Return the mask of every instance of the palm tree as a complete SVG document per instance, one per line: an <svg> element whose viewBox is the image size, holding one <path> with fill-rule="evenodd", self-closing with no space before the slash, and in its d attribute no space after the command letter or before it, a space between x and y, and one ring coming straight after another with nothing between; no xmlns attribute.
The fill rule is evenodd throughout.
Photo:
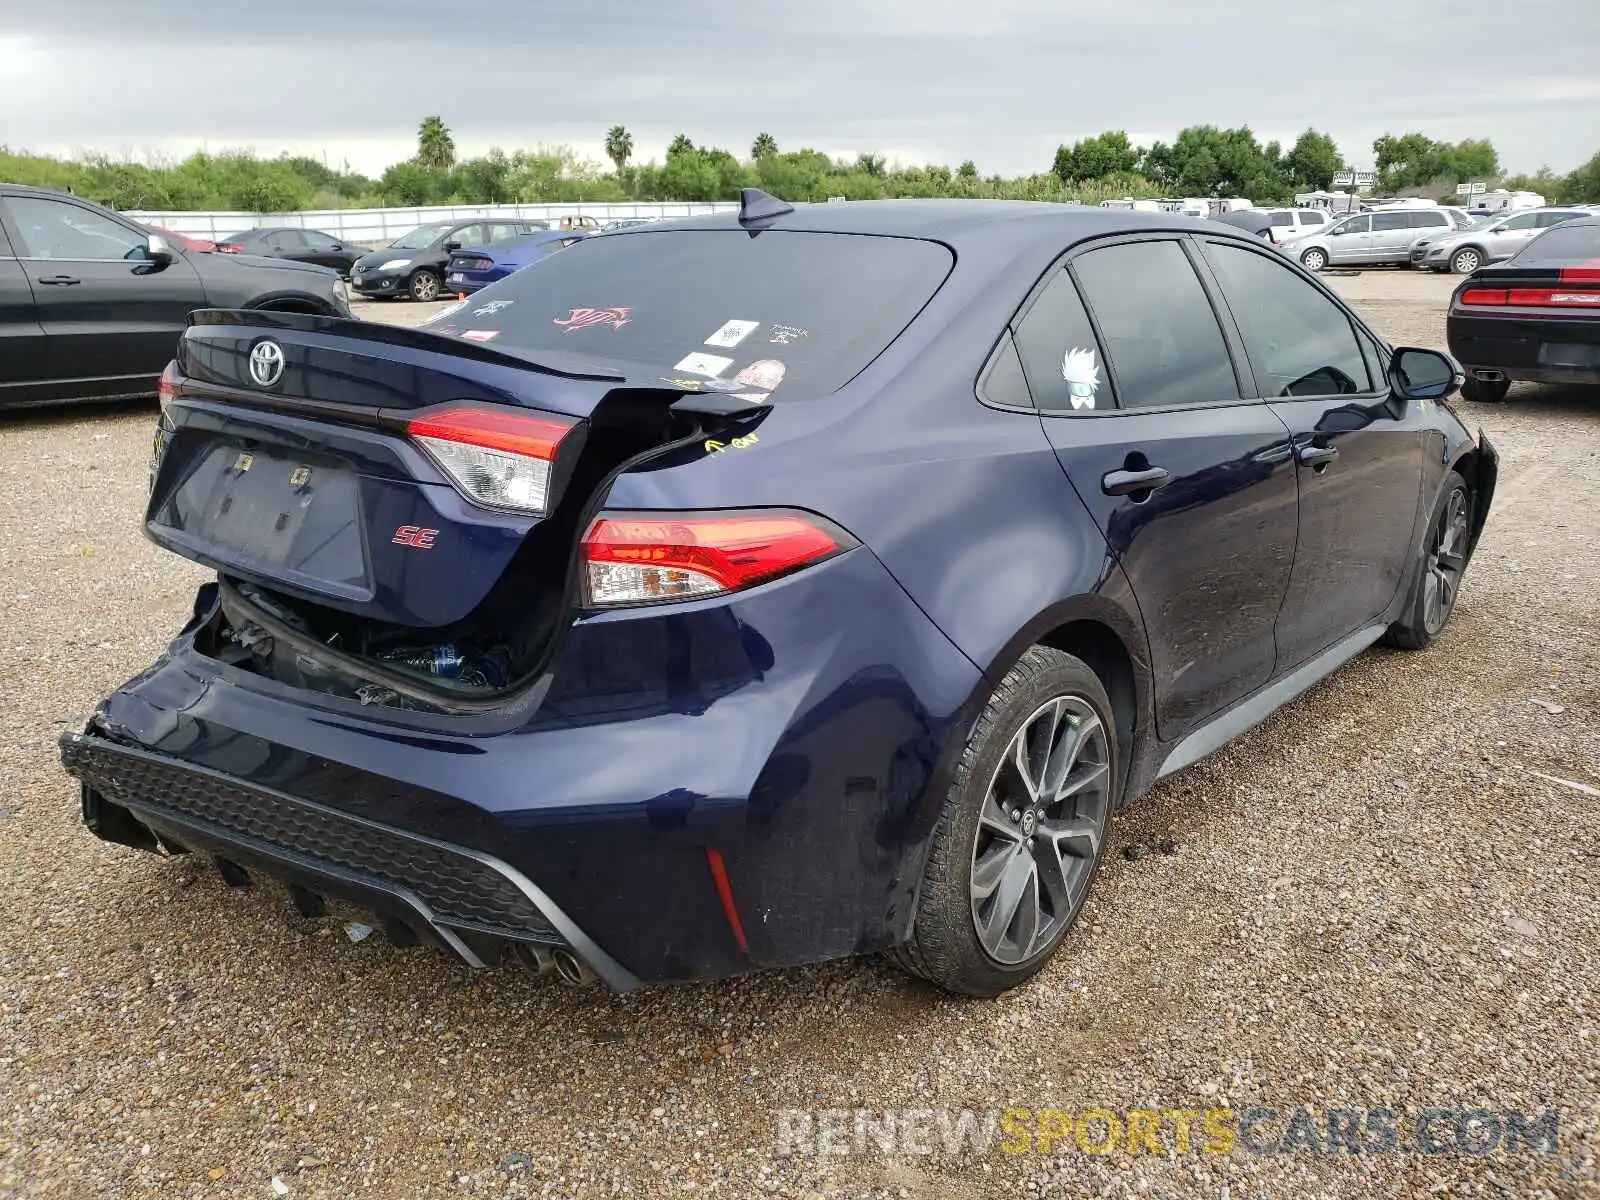
<svg viewBox="0 0 1600 1200"><path fill-rule="evenodd" d="M626 127L620 124L611 127L606 136L605 143L605 153L613 163L617 172L621 173L633 152L633 139Z"/></svg>
<svg viewBox="0 0 1600 1200"><path fill-rule="evenodd" d="M443 123L440 115L431 115L423 119L419 126L417 160L419 164L432 170L445 171L451 168L455 161L455 145L450 130Z"/></svg>
<svg viewBox="0 0 1600 1200"><path fill-rule="evenodd" d="M777 155L779 151L775 138L768 133L762 132L757 135L752 144L751 151L752 158L759 161L764 158Z"/></svg>
<svg viewBox="0 0 1600 1200"><path fill-rule="evenodd" d="M694 145L688 136L680 133L673 138L667 150L668 159L684 154L693 153L695 149Z"/></svg>

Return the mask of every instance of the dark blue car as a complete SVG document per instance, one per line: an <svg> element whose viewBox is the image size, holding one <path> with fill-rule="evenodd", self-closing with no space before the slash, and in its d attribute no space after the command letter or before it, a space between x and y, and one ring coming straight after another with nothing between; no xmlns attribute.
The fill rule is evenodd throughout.
<svg viewBox="0 0 1600 1200"><path fill-rule="evenodd" d="M1315 279L1249 234L1183 217L1051 205L912 201L800 207L750 192L741 212L597 237L508 277L427 330L256 311L196 313L165 379L146 527L155 542L217 571L165 656L103 701L86 729L61 739L90 829L109 842L211 855L231 884L278 876L307 915L336 898L376 911L395 942L436 942L475 967L501 958L622 989L887 950L909 969L955 991L992 996L1039 971L1074 923L1105 848L1111 815L1160 778L1209 754L1375 642L1421 649L1444 630L1494 494L1498 455L1442 404L1461 376L1443 353L1390 347Z"/></svg>
<svg viewBox="0 0 1600 1200"><path fill-rule="evenodd" d="M572 245L586 236L582 231L545 231L487 246L467 248L452 253L446 268L445 291L461 294L471 294L555 252Z"/></svg>

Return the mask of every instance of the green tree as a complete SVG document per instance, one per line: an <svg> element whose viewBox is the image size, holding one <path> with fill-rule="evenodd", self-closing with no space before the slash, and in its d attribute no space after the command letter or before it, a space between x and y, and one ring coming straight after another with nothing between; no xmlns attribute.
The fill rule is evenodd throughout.
<svg viewBox="0 0 1600 1200"><path fill-rule="evenodd" d="M466 160L456 166L450 176L450 192L463 202L473 204L496 204L513 202L515 193L512 180L512 163L500 148L493 148L483 157Z"/></svg>
<svg viewBox="0 0 1600 1200"><path fill-rule="evenodd" d="M960 164L957 171L957 175L963 179L974 179L978 178L978 170L973 160L967 159ZM946 171L946 176L948 179L948 174Z"/></svg>
<svg viewBox="0 0 1600 1200"><path fill-rule="evenodd" d="M669 161L677 156L694 153L695 146L688 136L680 133L673 138L667 149L666 156Z"/></svg>
<svg viewBox="0 0 1600 1200"><path fill-rule="evenodd" d="M773 156L780 152L775 138L770 133L762 132L755 137L751 147L751 159L757 161Z"/></svg>
<svg viewBox="0 0 1600 1200"><path fill-rule="evenodd" d="M1561 203L1600 203L1600 153L1597 153L1584 164L1560 180L1559 199ZM1547 196L1548 200L1556 198Z"/></svg>
<svg viewBox="0 0 1600 1200"><path fill-rule="evenodd" d="M442 200L449 177L427 167L414 158L392 165L385 170L378 183L379 190L387 204L405 206L423 206Z"/></svg>
<svg viewBox="0 0 1600 1200"><path fill-rule="evenodd" d="M454 165L456 149L452 134L439 115L430 115L419 124L416 160L424 167L436 171L447 171Z"/></svg>
<svg viewBox="0 0 1600 1200"><path fill-rule="evenodd" d="M1331 185L1334 174L1344 169L1346 164L1336 144L1329 135L1308 128L1297 140L1283 161L1283 167L1291 183L1304 190L1327 190Z"/></svg>
<svg viewBox="0 0 1600 1200"><path fill-rule="evenodd" d="M630 132L621 124L612 126L605 138L605 154L612 162L618 175L622 172L633 153L633 140Z"/></svg>
<svg viewBox="0 0 1600 1200"><path fill-rule="evenodd" d="M1091 180L1114 174L1134 171L1143 153L1141 149L1131 146L1124 130L1107 131L1090 138L1082 139L1069 147L1059 146L1051 170L1064 183L1077 180Z"/></svg>
<svg viewBox="0 0 1600 1200"><path fill-rule="evenodd" d="M884 176L886 169L886 164L883 156L872 153L860 153L856 161L856 169L859 173L875 178Z"/></svg>

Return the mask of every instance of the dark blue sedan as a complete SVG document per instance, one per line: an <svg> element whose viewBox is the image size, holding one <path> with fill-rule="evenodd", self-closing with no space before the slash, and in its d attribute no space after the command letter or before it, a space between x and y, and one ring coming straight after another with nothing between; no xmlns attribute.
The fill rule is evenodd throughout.
<svg viewBox="0 0 1600 1200"><path fill-rule="evenodd" d="M275 876L309 916L336 898L373 910L396 943L434 942L476 968L510 955L530 969L621 989L881 951L948 990L993 996L1040 971L1076 921L1119 810L1161 777L1208 755L1371 645L1427 648L1446 628L1496 488L1497 454L1442 403L1462 378L1446 354L1389 346L1313 277L1247 233L1177 216L1037 204L907 201L792 207L753 191L739 213L607 234L511 275L425 330L270 312L196 312L166 375L145 528L155 543L216 570L165 656L104 700L85 730L61 739L89 827L104 840L156 851L206 853L232 885Z"/></svg>
<svg viewBox="0 0 1600 1200"><path fill-rule="evenodd" d="M465 248L452 253L446 268L445 291L461 294L472 294L520 269L581 240L588 235L577 231L542 231L528 236L497 243L491 246Z"/></svg>

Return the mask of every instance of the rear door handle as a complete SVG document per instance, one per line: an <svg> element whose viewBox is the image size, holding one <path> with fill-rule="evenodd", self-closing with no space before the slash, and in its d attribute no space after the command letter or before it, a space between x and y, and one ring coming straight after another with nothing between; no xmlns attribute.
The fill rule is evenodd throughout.
<svg viewBox="0 0 1600 1200"><path fill-rule="evenodd" d="M1324 466L1337 458L1339 451L1335 446L1325 446L1321 447L1307 444L1297 447L1297 458L1301 464L1315 467Z"/></svg>
<svg viewBox="0 0 1600 1200"><path fill-rule="evenodd" d="M1141 491L1150 491L1166 486L1171 480L1170 471L1159 467L1152 467L1141 470L1118 470L1107 473L1102 480L1102 491L1111 496L1124 496Z"/></svg>
<svg viewBox="0 0 1600 1200"><path fill-rule="evenodd" d="M41 284L52 285L71 286L79 284L81 281L78 277L74 277L69 275L56 275L42 277L38 280Z"/></svg>

